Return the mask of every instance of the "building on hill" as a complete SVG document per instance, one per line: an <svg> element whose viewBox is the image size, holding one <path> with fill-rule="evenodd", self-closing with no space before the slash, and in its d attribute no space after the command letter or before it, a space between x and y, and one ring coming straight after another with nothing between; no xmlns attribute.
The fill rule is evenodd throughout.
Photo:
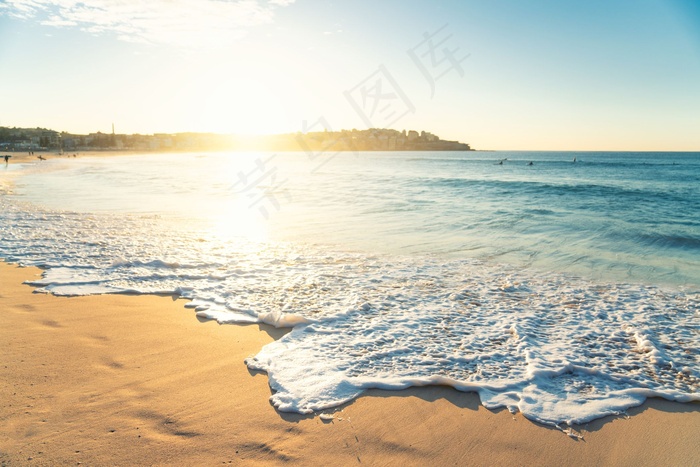
<svg viewBox="0 0 700 467"><path fill-rule="evenodd" d="M98 132L85 135L79 135L39 128L33 129L0 127L0 148L7 150L50 150L61 151L112 150L163 151L232 150L300 151L402 151L406 150L457 151L472 150L468 144L455 141L446 141L431 133L424 131L370 128L366 130L351 130L310 132L247 137L207 133L178 133L174 134L158 133L153 135L104 133Z"/></svg>

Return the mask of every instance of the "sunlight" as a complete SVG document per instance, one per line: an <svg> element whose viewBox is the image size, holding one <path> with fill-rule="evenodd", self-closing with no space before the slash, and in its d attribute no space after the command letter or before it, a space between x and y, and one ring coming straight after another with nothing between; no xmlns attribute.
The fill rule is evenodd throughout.
<svg viewBox="0 0 700 467"><path fill-rule="evenodd" d="M254 243L266 243L269 239L269 226L267 221L258 211L255 207L249 207L247 200L240 200L243 202L237 203L226 212L222 212L220 216L211 219L211 224L209 228L209 233L214 237L224 239L244 239Z"/></svg>
<svg viewBox="0 0 700 467"><path fill-rule="evenodd" d="M197 125L214 132L253 135L269 134L283 132L287 125L285 110L278 96L279 89L272 89L269 85L244 77L233 77L229 79L217 78L214 83L202 83L203 101L199 109L192 109L196 114Z"/></svg>
<svg viewBox="0 0 700 467"><path fill-rule="evenodd" d="M219 166L217 181L220 186L227 186L225 193L221 191L215 203L210 204L204 213L200 211L208 220L210 234L218 238L229 239L238 239L243 238L254 243L264 243L270 239L270 223L265 211L265 194L256 187L247 186L241 178L241 174L248 174L252 168L256 167L255 162L259 156L253 153L238 154L234 157L224 154L209 157L211 163Z"/></svg>

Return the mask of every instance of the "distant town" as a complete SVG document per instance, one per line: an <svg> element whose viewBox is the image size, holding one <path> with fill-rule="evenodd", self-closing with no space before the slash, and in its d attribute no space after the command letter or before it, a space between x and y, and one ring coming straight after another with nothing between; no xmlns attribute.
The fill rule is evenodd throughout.
<svg viewBox="0 0 700 467"><path fill-rule="evenodd" d="M184 133L166 134L158 133L149 135L131 134L106 133L99 132L81 135L41 128L18 128L0 127L0 151L49 151L53 152L108 151L153 151L244 150L297 151L405 151L422 150L445 151L471 151L469 144L453 141L446 141L433 134L424 131L383 129L329 131L258 136L242 136L207 133Z"/></svg>

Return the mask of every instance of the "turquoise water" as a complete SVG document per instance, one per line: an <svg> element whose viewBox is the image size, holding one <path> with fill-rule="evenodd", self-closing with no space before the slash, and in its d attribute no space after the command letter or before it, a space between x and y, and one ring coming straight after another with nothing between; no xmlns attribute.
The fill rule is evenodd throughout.
<svg viewBox="0 0 700 467"><path fill-rule="evenodd" d="M320 167L303 154L275 155L266 165L266 171L275 170L276 184L282 183L273 197L262 194L271 177L249 190L238 179L239 172L252 173L250 184L262 175L256 164L272 154L225 155L183 155L59 161L56 167L27 175L21 183L24 197L39 205L86 212L135 212L191 218L208 225L229 221L228 232L233 236L330 244L344 251L475 258L610 280L656 283L700 285L700 153L558 153L540 152L446 153L342 153Z"/></svg>
<svg viewBox="0 0 700 467"><path fill-rule="evenodd" d="M102 293L172 293L193 300L186 305L199 315L222 323L259 322L295 327L292 333L264 348L248 365L269 372L274 391L272 402L280 411L316 412L350 400L370 387L400 388L414 385L443 384L478 392L486 407L508 407L544 423L584 421L640 404L649 395L683 401L700 399L700 153L400 152L306 155L302 153L182 154L58 159L0 172L3 190L0 200L0 258L45 268L44 278L34 284L51 293L67 295Z"/></svg>

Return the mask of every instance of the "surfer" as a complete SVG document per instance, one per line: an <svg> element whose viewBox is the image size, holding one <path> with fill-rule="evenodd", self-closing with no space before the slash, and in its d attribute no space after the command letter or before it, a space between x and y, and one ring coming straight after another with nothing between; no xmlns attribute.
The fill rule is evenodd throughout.
<svg viewBox="0 0 700 467"><path fill-rule="evenodd" d="M534 165L532 161L531 161L526 165L531 166L533 166Z"/></svg>

